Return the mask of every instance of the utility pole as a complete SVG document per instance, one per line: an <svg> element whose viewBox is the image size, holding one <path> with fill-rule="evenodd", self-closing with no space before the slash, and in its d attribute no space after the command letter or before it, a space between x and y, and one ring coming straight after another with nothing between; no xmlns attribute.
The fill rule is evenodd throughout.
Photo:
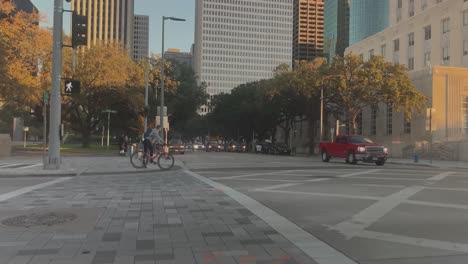
<svg viewBox="0 0 468 264"><path fill-rule="evenodd" d="M149 59L146 64L145 79L145 103L144 107L145 111L144 124L144 131L145 133L147 129L148 117L148 95L149 77Z"/></svg>
<svg viewBox="0 0 468 264"><path fill-rule="evenodd" d="M50 100L51 98L50 107L49 142L48 163L43 165L46 169L59 169L61 161L60 152L60 135L59 137L61 118L61 97L60 93L61 83L62 59L62 41L63 19L63 0L54 0L53 38L53 53L52 57L53 61L52 70L52 86Z"/></svg>

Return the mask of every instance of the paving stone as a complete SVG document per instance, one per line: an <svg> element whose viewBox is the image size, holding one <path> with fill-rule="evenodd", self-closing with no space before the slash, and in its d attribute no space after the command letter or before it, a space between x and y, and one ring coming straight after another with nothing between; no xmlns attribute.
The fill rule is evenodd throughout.
<svg viewBox="0 0 468 264"><path fill-rule="evenodd" d="M92 261L92 264L100 264L113 263L116 255L116 251L97 251Z"/></svg>
<svg viewBox="0 0 468 264"><path fill-rule="evenodd" d="M36 255L50 255L57 254L59 250L60 249L33 249L31 250L19 250L17 254L19 256Z"/></svg>
<svg viewBox="0 0 468 264"><path fill-rule="evenodd" d="M142 250L153 249L154 247L154 240L137 240L136 243L136 249L138 250Z"/></svg>
<svg viewBox="0 0 468 264"><path fill-rule="evenodd" d="M120 241L121 237L121 233L105 233L102 238L102 241L106 242L113 241Z"/></svg>

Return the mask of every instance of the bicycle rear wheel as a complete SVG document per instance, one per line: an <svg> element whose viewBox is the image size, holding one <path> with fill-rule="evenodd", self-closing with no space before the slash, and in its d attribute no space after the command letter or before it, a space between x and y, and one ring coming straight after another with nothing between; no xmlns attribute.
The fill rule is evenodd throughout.
<svg viewBox="0 0 468 264"><path fill-rule="evenodd" d="M148 156L145 152L141 151L137 151L133 153L130 158L130 161L133 167L137 168L146 168L147 166L148 160Z"/></svg>
<svg viewBox="0 0 468 264"><path fill-rule="evenodd" d="M157 162L159 167L163 170L167 170L171 169L174 165L174 158L172 154L168 153L163 153L159 155Z"/></svg>

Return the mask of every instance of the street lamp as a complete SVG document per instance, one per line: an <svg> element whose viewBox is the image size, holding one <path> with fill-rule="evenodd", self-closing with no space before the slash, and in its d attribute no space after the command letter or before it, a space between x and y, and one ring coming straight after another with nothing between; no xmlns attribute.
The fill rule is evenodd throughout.
<svg viewBox="0 0 468 264"><path fill-rule="evenodd" d="M109 147L109 143L110 131L110 114L113 113L117 113L117 111L115 110L103 110L102 113L108 113L108 117L107 132L107 147Z"/></svg>
<svg viewBox="0 0 468 264"><path fill-rule="evenodd" d="M164 130L164 79L164 50L164 42L165 24L165 20L180 21L186 21L185 19L173 17L167 17L163 16L162 19L162 43L161 64L161 92L160 121L162 136L163 140L166 141Z"/></svg>

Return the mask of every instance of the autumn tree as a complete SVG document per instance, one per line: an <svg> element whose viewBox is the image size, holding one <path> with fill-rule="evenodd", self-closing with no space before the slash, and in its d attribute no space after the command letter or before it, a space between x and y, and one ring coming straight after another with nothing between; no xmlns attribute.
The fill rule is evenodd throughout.
<svg viewBox="0 0 468 264"><path fill-rule="evenodd" d="M41 96L50 86L50 80L52 37L51 33L45 29L39 27L40 16L36 13L31 14L16 10L11 1L4 0L0 0L0 121L1 133L7 133L11 132L10 128L14 117L22 117L28 125L34 127L35 119L31 117L30 113L31 109L42 112ZM38 124L43 121L36 120Z"/></svg>
<svg viewBox="0 0 468 264"><path fill-rule="evenodd" d="M411 118L411 114L415 111L420 112L424 109L426 101L425 96L416 90L416 89L409 79L406 67L402 65L385 62L381 56L375 56L365 62L362 58L353 54L348 54L343 57L335 57L333 62L330 67L328 74L328 81L326 91L326 95L328 99L328 106L342 112L346 118L350 129L350 133L356 133L357 128L356 123L357 116L365 109L372 106L376 106L380 103L384 103L399 111L405 112L407 118Z"/></svg>
<svg viewBox="0 0 468 264"><path fill-rule="evenodd" d="M140 67L129 58L126 51L116 44L104 44L94 46L89 49L83 49L78 52L77 59L76 73L68 72L71 68L65 67L65 76L72 77L81 81L81 92L70 97L64 97L64 117L69 121L71 128L80 133L82 137L82 145L86 147L90 142L90 137L100 124L106 124L107 118L101 111L108 109L117 110L118 114L113 116L114 120L114 127L119 126L128 133L131 132L138 133L141 129L143 115L144 97L143 83L144 69ZM65 64L70 65L70 61Z"/></svg>
<svg viewBox="0 0 468 264"><path fill-rule="evenodd" d="M45 29L39 27L40 16L36 13L29 14L21 11L17 11L10 1L0 0L0 47L1 45L0 58L1 63L0 70L0 76L2 76L0 83L0 98L8 98L8 102L14 102L19 106L30 106L39 103L43 91L47 88L50 83L50 66L51 60L52 38L51 33Z"/></svg>

